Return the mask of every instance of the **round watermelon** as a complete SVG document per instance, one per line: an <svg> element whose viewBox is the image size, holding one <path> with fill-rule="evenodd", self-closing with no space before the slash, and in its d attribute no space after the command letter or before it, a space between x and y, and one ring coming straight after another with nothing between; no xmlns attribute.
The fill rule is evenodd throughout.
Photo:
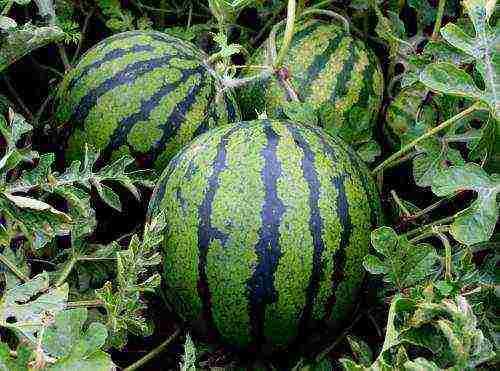
<svg viewBox="0 0 500 371"><path fill-rule="evenodd" d="M350 311L364 275L362 261L369 249L369 230L380 218L380 202L376 187L362 161L340 138L330 136L318 127L300 125L285 121L255 120L215 128L200 136L178 154L164 171L153 193L148 212L148 220L163 212L168 223L163 241L165 292L176 312L192 325L195 331L213 336L230 345L245 349L282 349L310 330L329 326L336 328Z"/></svg>
<svg viewBox="0 0 500 371"><path fill-rule="evenodd" d="M164 33L145 31L134 31L117 34L105 39L87 52L75 67L65 77L58 93L59 105L55 118L59 125L69 124L70 129L65 152L67 161L80 159L87 143L101 154L101 158L104 162L125 153L133 154L139 166L152 166L162 170L179 149L196 136L217 125L232 122L240 116L231 96L220 93L219 80L206 63L207 56L192 44Z"/></svg>
<svg viewBox="0 0 500 371"><path fill-rule="evenodd" d="M383 96L383 75L377 58L361 41L353 38L338 25L325 23L315 20L297 24L291 46L284 61L284 70L268 78L243 87L240 91L240 105L245 119L254 118L256 114L265 111L269 117L284 118L283 103L291 99L283 88L280 79L286 78L300 101L310 104L319 116L319 123L328 133L339 135L350 144L360 143L370 139ZM249 65L264 65L267 59L265 47L263 45L249 61ZM244 78L255 74L258 70L244 70ZM278 51L281 46L283 38L280 34L276 42Z"/></svg>

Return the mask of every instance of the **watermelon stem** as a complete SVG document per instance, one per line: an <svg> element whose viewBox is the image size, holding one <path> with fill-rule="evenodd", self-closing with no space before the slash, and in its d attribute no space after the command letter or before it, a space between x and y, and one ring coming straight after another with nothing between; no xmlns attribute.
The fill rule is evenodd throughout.
<svg viewBox="0 0 500 371"><path fill-rule="evenodd" d="M283 62L288 51L289 50L294 33L294 28L296 12L296 0L289 0L287 8L287 16L285 32L282 46L279 51L278 55L275 61L274 66L275 69L282 67Z"/></svg>
<svg viewBox="0 0 500 371"><path fill-rule="evenodd" d="M318 9L309 9L311 10L307 10L300 14L301 18L308 15L325 15L341 22L346 32L349 33L350 31L350 24L347 18L340 14L330 10Z"/></svg>
<svg viewBox="0 0 500 371"><path fill-rule="evenodd" d="M441 26L446 0L439 0L438 7L438 11L437 11L435 23L432 35L431 34L431 39L435 41L438 37Z"/></svg>
<svg viewBox="0 0 500 371"><path fill-rule="evenodd" d="M140 369L148 362L157 356L167 348L172 342L172 341L176 339L180 333L180 328L177 328L174 333L158 346L150 352L140 359L131 365L125 368L124 371L132 371Z"/></svg>
<svg viewBox="0 0 500 371"><path fill-rule="evenodd" d="M439 125L429 130L425 133L402 148L397 152L390 156L384 161L375 168L372 172L374 175L389 167L393 165L395 160L399 160L397 159L408 152L419 143L424 140L436 134L446 128L477 110L482 110L481 104L478 102L472 105L468 108L449 119L445 121Z"/></svg>

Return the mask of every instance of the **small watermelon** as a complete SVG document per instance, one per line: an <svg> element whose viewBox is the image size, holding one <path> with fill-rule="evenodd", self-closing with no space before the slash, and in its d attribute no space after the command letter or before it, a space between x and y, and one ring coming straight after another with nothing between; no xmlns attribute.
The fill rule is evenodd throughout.
<svg viewBox="0 0 500 371"><path fill-rule="evenodd" d="M68 161L81 158L86 142L101 153L101 158L105 161L124 153L133 154L140 166L152 166L162 170L179 149L193 138L214 126L232 122L240 116L232 97L220 94L219 80L205 63L207 55L190 43L164 33L145 31L132 31L114 35L104 40L88 51L76 66L65 76L58 94L60 104L56 116L56 121L59 125L70 124L70 133L65 152Z"/></svg>
<svg viewBox="0 0 500 371"><path fill-rule="evenodd" d="M428 99L429 90L422 83L406 88L399 92L387 108L385 125L384 126L389 143L394 147L399 147L402 140L405 135L416 126L418 120L428 128L434 127L438 119L437 107L432 102L432 98Z"/></svg>
<svg viewBox="0 0 500 371"><path fill-rule="evenodd" d="M283 118L283 102L290 100L279 79L287 79L300 101L310 104L316 111L319 117L319 123L328 133L338 135L350 144L360 143L371 139L373 129L381 103L383 94L383 75L377 58L361 41L353 38L340 25L328 24L315 20L297 24L291 46L284 61L284 69L278 75L249 85L240 89L240 104L244 119L255 118L256 113L265 111L269 117ZM249 65L263 65L267 59L265 47L261 47L249 61ZM281 46L283 37L279 35L276 42L278 51ZM256 70L247 70L243 73L245 77L255 74Z"/></svg>
<svg viewBox="0 0 500 371"><path fill-rule="evenodd" d="M255 120L215 128L200 136L178 154L164 171L153 193L148 212L149 220L164 211L167 224L163 245L166 294L176 312L200 333L210 335L240 349L280 350L311 329L337 327L349 312L364 275L362 261L369 249L369 231L380 219L380 201L376 187L362 161L340 138L331 136L318 127L271 120Z"/></svg>

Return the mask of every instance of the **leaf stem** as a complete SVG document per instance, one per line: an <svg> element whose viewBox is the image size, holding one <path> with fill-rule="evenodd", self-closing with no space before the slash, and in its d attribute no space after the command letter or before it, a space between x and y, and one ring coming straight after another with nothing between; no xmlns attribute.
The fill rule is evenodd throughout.
<svg viewBox="0 0 500 371"><path fill-rule="evenodd" d="M294 32L294 28L296 12L296 0L289 0L287 8L287 18L285 32L283 42L277 57L274 63L275 70L281 67L287 53L290 47Z"/></svg>
<svg viewBox="0 0 500 371"><path fill-rule="evenodd" d="M180 334L180 328L177 328L173 334L157 347L140 359L131 365L125 368L123 371L134 371L139 369L152 359L154 358L162 352L163 352L165 348L169 346L172 341Z"/></svg>
<svg viewBox="0 0 500 371"><path fill-rule="evenodd" d="M437 13L436 16L436 20L434 26L433 32L431 38L432 40L436 40L438 37L441 26L446 0L439 0Z"/></svg>
<svg viewBox="0 0 500 371"><path fill-rule="evenodd" d="M459 194L461 192L458 192L451 195L446 196L446 197L439 200L433 204L414 214L410 215L409 215L407 219L412 220L419 218L424 215L427 214L441 206L444 203L450 200Z"/></svg>
<svg viewBox="0 0 500 371"><path fill-rule="evenodd" d="M439 226L450 223L450 222L454 221L455 217L456 216L450 216L441 219L434 222L418 228L408 232L404 235L409 239L411 238L413 239L409 242L414 242L418 240L420 240L428 236L424 235L424 234L428 229L432 229L432 227ZM418 237L413 237L416 236Z"/></svg>
<svg viewBox="0 0 500 371"><path fill-rule="evenodd" d="M29 278L17 268L15 264L14 264L7 258L4 255L0 254L0 263L4 264L7 268L12 271L16 277L25 283L29 281Z"/></svg>
<svg viewBox="0 0 500 371"><path fill-rule="evenodd" d="M62 61L66 72L70 70L71 68L71 64L69 60L69 58L64 47L61 43L57 43L57 47Z"/></svg>
<svg viewBox="0 0 500 371"><path fill-rule="evenodd" d="M5 16L10 10L14 2L14 0L10 0L5 6L1 13L2 16Z"/></svg>
<svg viewBox="0 0 500 371"><path fill-rule="evenodd" d="M318 9L311 9L305 11L300 14L300 17L304 17L303 16L316 14L323 15L330 17L339 21L343 24L345 32L349 32L350 30L350 24L347 18L346 18L342 15L336 12L330 10Z"/></svg>
<svg viewBox="0 0 500 371"><path fill-rule="evenodd" d="M435 233L435 234L441 241L442 242L445 249L445 279L450 280L451 280L452 276L452 257L451 246L449 241L447 237L440 231L436 228Z"/></svg>
<svg viewBox="0 0 500 371"><path fill-rule="evenodd" d="M376 167L372 172L372 174L376 174L384 169L389 167L396 160L400 157L408 152L415 146L419 143L428 138L432 136L472 113L480 108L480 103L476 102L468 108L449 119L445 121L439 125L427 131L427 132L406 145L397 152L392 155Z"/></svg>
<svg viewBox="0 0 500 371"><path fill-rule="evenodd" d="M87 301L67 302L66 304L66 308L81 308L98 307L103 306L103 302L100 300L85 300Z"/></svg>

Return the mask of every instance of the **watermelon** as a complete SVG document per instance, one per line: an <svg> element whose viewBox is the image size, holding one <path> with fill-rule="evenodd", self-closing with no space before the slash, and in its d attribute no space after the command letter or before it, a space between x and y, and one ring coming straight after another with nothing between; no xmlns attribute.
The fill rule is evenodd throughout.
<svg viewBox="0 0 500 371"><path fill-rule="evenodd" d="M384 128L387 135L386 136L391 146L395 148L399 147L402 140L407 133L415 129L417 122L417 118L426 129L435 126L438 116L437 107L432 104L432 97L428 97L429 89L421 84L417 84L406 88L399 92L387 108L386 117Z"/></svg>
<svg viewBox="0 0 500 371"><path fill-rule="evenodd" d="M239 112L231 95L220 93L220 81L206 63L207 55L190 43L164 33L148 31L131 31L117 34L104 40L89 50L65 77L58 93L60 103L56 115L57 125L68 125L70 129L65 149L65 157L69 161L81 158L86 143L101 153L101 160L106 161L125 153L133 154L140 166L153 166L161 171L179 149L193 138L214 126L231 122L239 118Z"/></svg>
<svg viewBox="0 0 500 371"><path fill-rule="evenodd" d="M311 20L298 24L289 50L284 61L284 69L269 78L250 84L240 89L239 100L244 119L255 118L256 112L266 111L268 117L279 118L284 117L283 105L291 99L283 88L280 79L287 79L300 101L309 104L319 116L319 123L328 133L338 135L350 144L360 143L371 139L373 129L381 103L383 94L383 76L377 57L361 41L353 38L338 25L325 23L315 20ZM264 45L250 58L249 65L264 65L267 59ZM244 78L255 74L256 70L244 69ZM283 37L279 34L276 42L278 51L281 46Z"/></svg>
<svg viewBox="0 0 500 371"><path fill-rule="evenodd" d="M280 350L295 342L296 338L312 329L337 328L352 308L354 298L364 278L362 261L369 249L369 229L380 222L380 202L376 187L362 161L340 138L330 136L316 126L271 120L254 120L218 127L200 136L175 156L160 178L151 198L148 210L148 221L164 212L167 222L163 245L165 293L173 308L198 333L242 349Z"/></svg>

